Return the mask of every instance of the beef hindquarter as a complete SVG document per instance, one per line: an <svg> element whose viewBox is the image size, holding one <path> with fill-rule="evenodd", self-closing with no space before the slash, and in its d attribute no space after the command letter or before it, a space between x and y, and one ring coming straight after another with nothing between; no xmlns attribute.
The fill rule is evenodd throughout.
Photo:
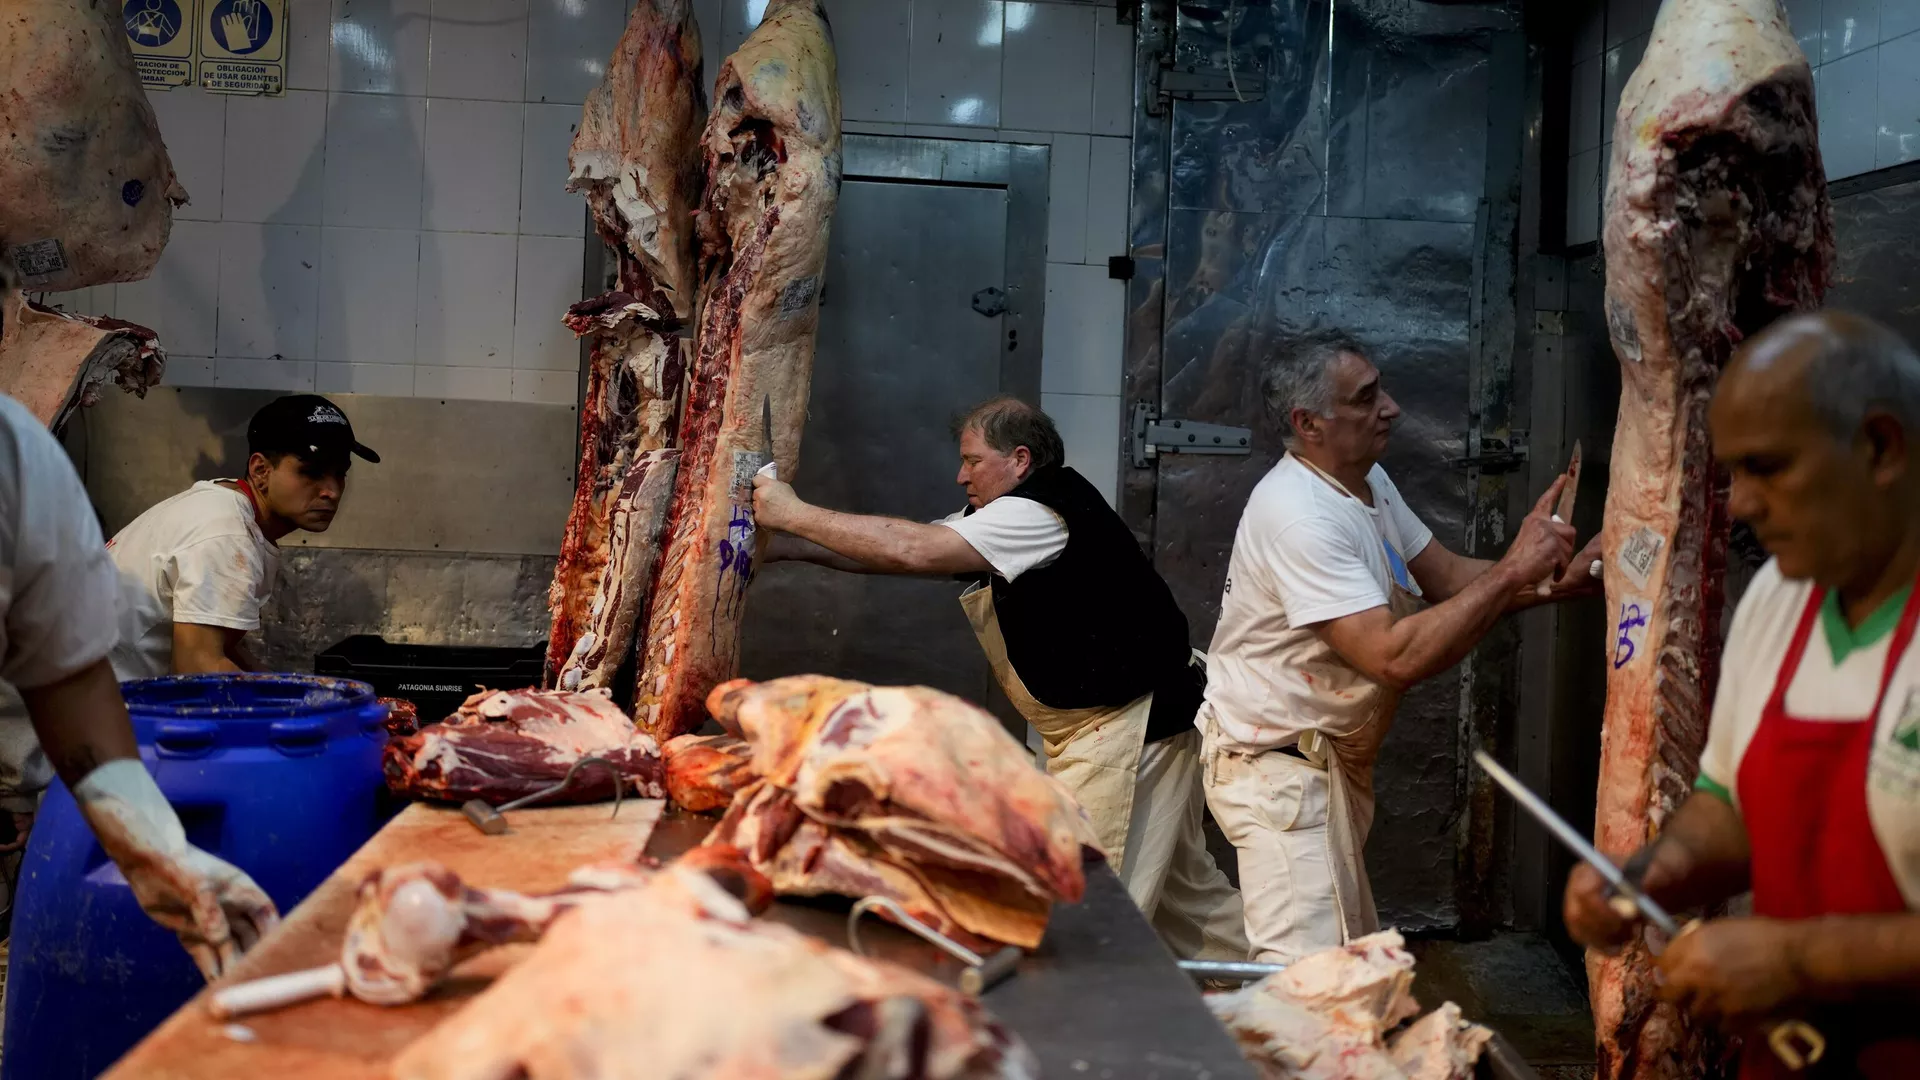
<svg viewBox="0 0 1920 1080"><path fill-rule="evenodd" d="M1695 780L1717 673L1728 525L1724 477L1712 458L1705 415L1717 375L1739 341L1786 312L1816 306L1827 284L1832 254L1830 215L1817 139L1811 73L1774 0L1666 0L1643 60L1622 95L1609 174L1605 237L1608 328L1624 374L1605 525L1606 589L1613 625L1595 836L1602 852L1630 853L1652 838ZM1588 957L1602 1080L1696 1077L1707 1067L1704 1040L1676 1010L1655 1001L1646 951L1635 946L1616 958Z"/></svg>

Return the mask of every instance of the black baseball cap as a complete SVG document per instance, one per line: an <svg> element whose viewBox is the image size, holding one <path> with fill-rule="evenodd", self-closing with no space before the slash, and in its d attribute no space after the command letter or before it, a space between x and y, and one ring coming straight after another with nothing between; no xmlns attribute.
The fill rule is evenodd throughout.
<svg viewBox="0 0 1920 1080"><path fill-rule="evenodd" d="M373 463L380 463L380 455L354 439L352 428L344 412L326 398L316 395L289 395L270 402L255 413L248 427L249 453L275 454L292 453L304 458L344 458L349 452Z"/></svg>

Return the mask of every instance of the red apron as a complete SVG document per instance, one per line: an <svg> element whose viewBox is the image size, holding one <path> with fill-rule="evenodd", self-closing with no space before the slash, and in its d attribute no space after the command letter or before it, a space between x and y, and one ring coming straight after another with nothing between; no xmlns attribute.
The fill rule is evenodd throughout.
<svg viewBox="0 0 1920 1080"><path fill-rule="evenodd" d="M1777 919L1803 919L1827 915L1904 913L1909 910L1874 831L1868 809L1867 782L1869 761L1891 677L1914 637L1920 613L1920 586L1908 598L1892 637L1872 709L1858 721L1806 720L1787 713L1786 696L1818 620L1826 591L1815 586L1797 626L1756 731L1739 765L1737 781L1749 843L1754 914ZM1920 1039L1906 1034L1913 1021L1910 1008L1881 1010L1850 1007L1807 1017L1828 1037L1829 1048L1821 1067L1809 1075L1841 1075L1873 1078L1920 1077ZM1750 1038L1743 1059L1742 1080L1793 1075L1780 1066L1761 1038Z"/></svg>

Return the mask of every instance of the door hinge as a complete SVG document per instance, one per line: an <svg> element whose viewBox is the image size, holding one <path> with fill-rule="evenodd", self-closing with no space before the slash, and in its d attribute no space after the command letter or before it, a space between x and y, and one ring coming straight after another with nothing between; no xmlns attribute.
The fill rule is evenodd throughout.
<svg viewBox="0 0 1920 1080"><path fill-rule="evenodd" d="M1249 429L1204 423L1181 419L1160 419L1155 407L1145 402L1138 402L1132 408L1130 422L1131 463L1136 468L1146 468L1157 455L1169 453L1225 455L1247 455L1251 453L1251 433Z"/></svg>
<svg viewBox="0 0 1920 1080"><path fill-rule="evenodd" d="M1448 466L1455 469L1476 470L1482 473L1504 473L1516 471L1524 467L1529 459L1527 432L1523 430L1513 430L1506 439L1483 436L1477 451L1465 456L1446 459Z"/></svg>

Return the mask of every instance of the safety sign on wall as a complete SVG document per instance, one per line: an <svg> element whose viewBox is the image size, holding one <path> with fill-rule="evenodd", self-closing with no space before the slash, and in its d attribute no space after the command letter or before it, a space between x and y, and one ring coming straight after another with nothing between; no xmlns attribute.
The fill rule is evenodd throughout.
<svg viewBox="0 0 1920 1080"><path fill-rule="evenodd" d="M149 88L166 88L193 83L193 61L199 0L125 0L122 13L125 29L143 85Z"/></svg>
<svg viewBox="0 0 1920 1080"><path fill-rule="evenodd" d="M287 33L286 0L123 0L122 18L144 86L154 90L195 83L214 93L261 95L284 94Z"/></svg>
<svg viewBox="0 0 1920 1080"><path fill-rule="evenodd" d="M202 0L206 9L201 21L199 84L215 93L276 95L283 94L287 35L286 0Z"/></svg>

